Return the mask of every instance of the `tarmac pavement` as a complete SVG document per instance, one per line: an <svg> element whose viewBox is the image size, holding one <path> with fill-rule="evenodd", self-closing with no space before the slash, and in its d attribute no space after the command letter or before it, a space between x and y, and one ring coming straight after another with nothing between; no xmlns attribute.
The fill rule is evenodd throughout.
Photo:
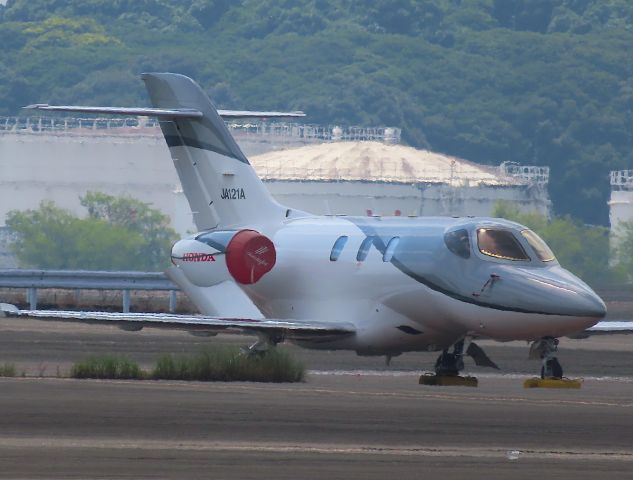
<svg viewBox="0 0 633 480"><path fill-rule="evenodd" d="M631 477L633 461L633 337L609 337L562 343L562 365L586 378L581 390L523 389L522 382L539 364L527 361L527 345L520 343L503 344L481 343L492 358L505 368L500 374L481 370L479 388L418 386L419 369L431 366L436 354L409 354L394 359L390 368L379 358L361 358L347 352L312 352L294 349L310 370L306 382L298 384L219 383L155 381L101 381L60 378L73 362L91 353L125 353L145 365L151 365L160 354L195 350L210 342L248 343L244 337L196 338L181 332L147 331L132 333L98 327L13 320L0 322L0 363L15 363L19 373L44 377L0 378L0 478L399 478L562 478Z"/></svg>

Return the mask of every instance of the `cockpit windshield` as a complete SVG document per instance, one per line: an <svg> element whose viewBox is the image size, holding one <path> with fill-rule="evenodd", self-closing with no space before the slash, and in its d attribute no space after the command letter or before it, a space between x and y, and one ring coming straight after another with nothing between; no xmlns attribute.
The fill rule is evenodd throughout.
<svg viewBox="0 0 633 480"><path fill-rule="evenodd" d="M495 258L516 261L530 261L530 258L512 232L507 230L484 228L477 229L477 237L478 247L481 253Z"/></svg>
<svg viewBox="0 0 633 480"><path fill-rule="evenodd" d="M541 261L546 262L555 261L555 256L551 249L548 246L537 234L530 230L523 230L521 233L527 241Z"/></svg>

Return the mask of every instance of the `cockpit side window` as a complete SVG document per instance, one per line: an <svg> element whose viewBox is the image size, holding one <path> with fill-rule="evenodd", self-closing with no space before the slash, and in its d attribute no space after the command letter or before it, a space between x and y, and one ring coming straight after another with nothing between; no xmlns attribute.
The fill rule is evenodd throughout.
<svg viewBox="0 0 633 480"><path fill-rule="evenodd" d="M471 253L469 236L467 230L463 229L447 232L444 237L445 242L448 249L455 254L461 257L466 259L470 258Z"/></svg>
<svg viewBox="0 0 633 480"><path fill-rule="evenodd" d="M548 246L537 234L530 230L523 230L521 233L527 241L541 261L546 262L550 262L555 260L555 256L551 249Z"/></svg>
<svg viewBox="0 0 633 480"><path fill-rule="evenodd" d="M496 258L515 261L529 261L530 258L511 231L505 230L482 228L477 229L477 237L478 247L481 253Z"/></svg>

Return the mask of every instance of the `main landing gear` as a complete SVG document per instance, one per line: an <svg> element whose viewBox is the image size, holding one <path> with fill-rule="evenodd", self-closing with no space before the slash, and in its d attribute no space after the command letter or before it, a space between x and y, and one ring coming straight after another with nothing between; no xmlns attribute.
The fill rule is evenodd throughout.
<svg viewBox="0 0 633 480"><path fill-rule="evenodd" d="M557 358L559 340L553 337L545 337L533 342L530 348L529 359L541 359L542 362L540 378L527 379L524 383L524 388L580 388L581 381L574 379L570 379L563 377L563 370L561 365Z"/></svg>
<svg viewBox="0 0 633 480"><path fill-rule="evenodd" d="M258 356L262 357L279 343L284 340L283 336L279 334L267 334L259 332L257 335L258 339L256 342L249 346L241 347L240 352L246 356Z"/></svg>
<svg viewBox="0 0 633 480"><path fill-rule="evenodd" d="M465 376L460 376L459 372L464 369L464 363L463 359L466 340L462 339L454 344L452 353L447 349L443 350L436 361L435 368L435 374L423 374L420 378L419 383L424 385L443 386L463 386L476 387L478 383L477 377ZM476 365L489 367L498 369L498 366L493 362L490 359L480 347L471 341L467 341L468 345L466 349L465 354L472 357Z"/></svg>

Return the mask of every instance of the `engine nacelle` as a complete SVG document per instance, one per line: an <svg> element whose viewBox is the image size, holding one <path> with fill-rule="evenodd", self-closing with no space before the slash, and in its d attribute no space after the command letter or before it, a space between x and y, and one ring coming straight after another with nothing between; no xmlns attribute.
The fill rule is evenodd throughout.
<svg viewBox="0 0 633 480"><path fill-rule="evenodd" d="M172 262L181 269L189 281L197 286L206 287L216 285L227 280L233 280L242 284L253 284L272 269L276 261L276 252L272 241L265 236L253 230L243 230L239 231L222 231L203 233L198 235L194 238L180 240L173 245L171 256Z"/></svg>

